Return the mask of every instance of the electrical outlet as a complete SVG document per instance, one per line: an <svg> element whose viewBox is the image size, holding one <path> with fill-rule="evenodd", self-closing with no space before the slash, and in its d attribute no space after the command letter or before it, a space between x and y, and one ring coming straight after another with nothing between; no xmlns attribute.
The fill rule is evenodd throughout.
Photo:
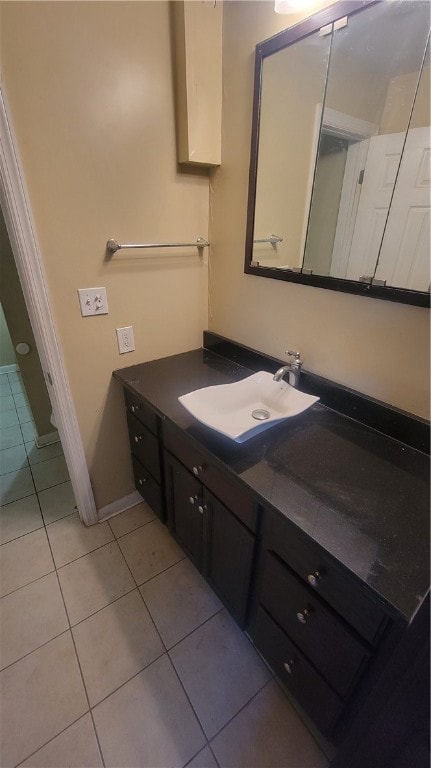
<svg viewBox="0 0 431 768"><path fill-rule="evenodd" d="M119 352L121 354L133 351L135 350L133 327L129 326L130 327L116 328Z"/></svg>
<svg viewBox="0 0 431 768"><path fill-rule="evenodd" d="M106 291L107 290L103 287L96 288L78 289L78 293L82 316L90 316L106 314L108 313L108 307Z"/></svg>

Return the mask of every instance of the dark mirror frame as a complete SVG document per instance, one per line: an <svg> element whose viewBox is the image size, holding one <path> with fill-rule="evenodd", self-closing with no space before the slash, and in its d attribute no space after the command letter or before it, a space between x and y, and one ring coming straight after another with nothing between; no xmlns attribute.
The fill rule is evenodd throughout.
<svg viewBox="0 0 431 768"><path fill-rule="evenodd" d="M252 262L253 250L255 207L258 158L260 113L261 107L261 92L263 61L268 56L314 33L322 27L343 17L352 15L376 4L380 0L340 0L340 2L318 12L301 22L256 45L255 55L254 93L252 119L252 131L250 161L244 272L248 274L360 295L428 308L431 306L431 293L386 286L379 286L345 279L316 275L264 266L254 266Z"/></svg>

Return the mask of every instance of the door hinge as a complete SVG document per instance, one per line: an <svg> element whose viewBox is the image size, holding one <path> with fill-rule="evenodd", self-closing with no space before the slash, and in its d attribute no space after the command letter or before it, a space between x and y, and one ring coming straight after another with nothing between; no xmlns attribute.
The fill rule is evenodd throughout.
<svg viewBox="0 0 431 768"><path fill-rule="evenodd" d="M362 185L364 178L365 170L363 169L359 172L358 183L360 185Z"/></svg>
<svg viewBox="0 0 431 768"><path fill-rule="evenodd" d="M46 377L50 385L53 386L53 383L51 375L49 371L46 372Z"/></svg>

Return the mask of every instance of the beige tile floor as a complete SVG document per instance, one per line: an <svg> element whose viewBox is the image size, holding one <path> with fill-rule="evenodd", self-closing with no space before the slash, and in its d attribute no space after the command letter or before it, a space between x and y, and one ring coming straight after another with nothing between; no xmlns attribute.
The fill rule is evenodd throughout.
<svg viewBox="0 0 431 768"><path fill-rule="evenodd" d="M19 766L92 768L97 766L162 768L187 766L195 768L323 768L329 762L244 633L237 626L209 587L144 502L101 524L87 528L78 519L69 481L49 463L62 456L51 449L41 455L21 431L21 443L7 431L17 426L10 414L4 428L1 415L25 406L17 378L5 381L0 377L0 419L1 459L8 495L1 510L1 585L0 614L1 768ZM21 486L19 476L7 477L26 468L26 479ZM26 448L24 452L4 453L19 446ZM28 472L35 486L28 494ZM32 470L40 466L37 485Z"/></svg>

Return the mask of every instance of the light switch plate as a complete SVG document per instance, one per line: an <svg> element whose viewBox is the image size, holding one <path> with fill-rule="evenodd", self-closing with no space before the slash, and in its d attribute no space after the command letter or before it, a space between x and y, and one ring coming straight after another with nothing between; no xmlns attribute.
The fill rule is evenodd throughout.
<svg viewBox="0 0 431 768"><path fill-rule="evenodd" d="M135 350L133 327L129 326L130 327L117 328L116 330L119 350L120 354L130 352Z"/></svg>
<svg viewBox="0 0 431 768"><path fill-rule="evenodd" d="M90 316L106 314L109 312L108 307L106 290L103 286L96 288L92 288L78 289L78 293L82 316Z"/></svg>

